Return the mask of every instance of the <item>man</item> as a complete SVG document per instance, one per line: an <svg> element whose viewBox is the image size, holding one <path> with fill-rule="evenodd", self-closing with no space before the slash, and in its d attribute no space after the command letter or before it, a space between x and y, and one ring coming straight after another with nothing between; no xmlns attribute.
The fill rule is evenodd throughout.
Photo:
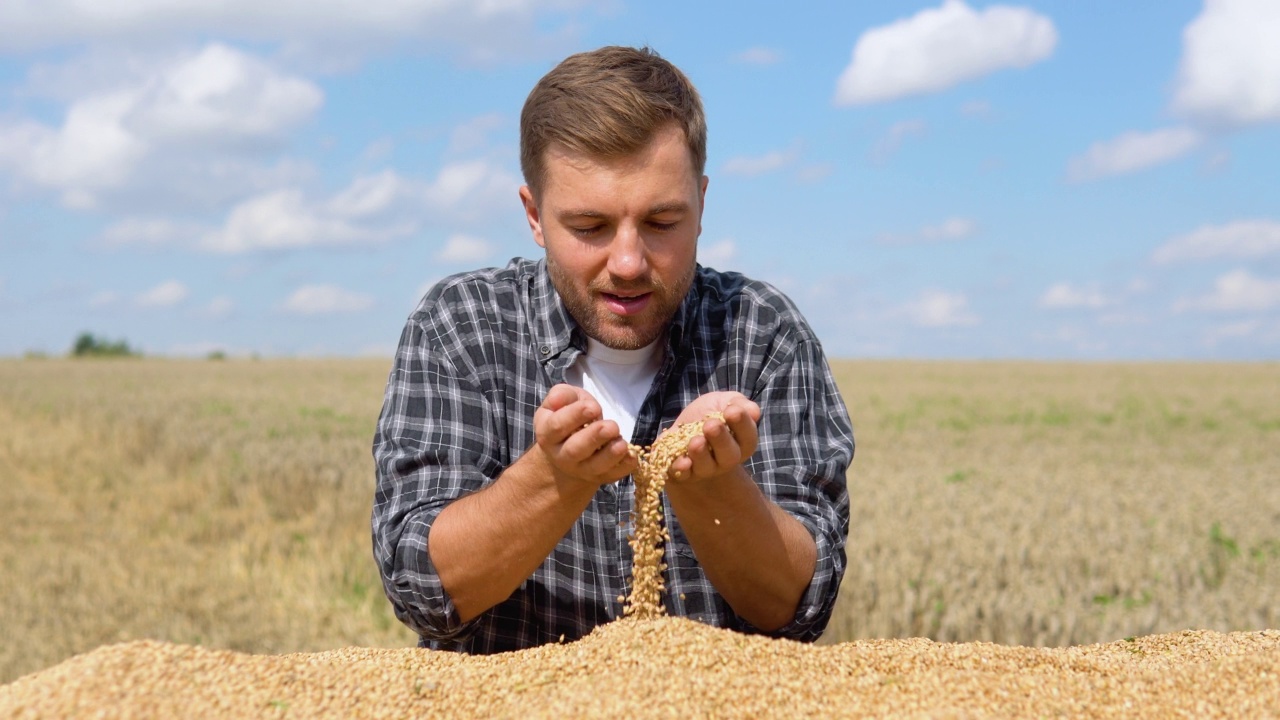
<svg viewBox="0 0 1280 720"><path fill-rule="evenodd" d="M705 120L697 92L681 72L650 50L610 47L569 57L541 80L526 101L521 118L521 161L526 184L519 193L532 234L546 257L450 277L431 289L408 320L395 358L374 443L378 481L373 514L374 553L394 612L432 648L488 653L577 638L620 615L629 586L631 555L627 540L635 463L626 444L650 445L660 428L722 412L726 421L711 420L673 467L666 488L666 609L710 624L807 640L817 639L827 623L844 569L849 506L844 478L854 450L850 422L815 336L790 301L763 283L697 266L695 257L707 185Z"/></svg>

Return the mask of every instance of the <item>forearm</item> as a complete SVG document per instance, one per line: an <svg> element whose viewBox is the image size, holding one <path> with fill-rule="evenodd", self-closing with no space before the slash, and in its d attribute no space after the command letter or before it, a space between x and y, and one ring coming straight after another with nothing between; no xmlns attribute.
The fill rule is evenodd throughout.
<svg viewBox="0 0 1280 720"><path fill-rule="evenodd" d="M683 483L676 481L667 484L667 494L673 510L709 580L737 614L764 631L776 630L791 621L813 576L817 558L816 544L805 525L765 497L744 468L740 466L722 476Z"/></svg>
<svg viewBox="0 0 1280 720"><path fill-rule="evenodd" d="M435 520L428 538L428 550L444 587L452 599L462 621L466 622L506 599L546 558L569 530L590 501L595 489L587 484L559 481L542 451L535 445L507 469L493 484L478 492L460 498L445 508Z"/></svg>

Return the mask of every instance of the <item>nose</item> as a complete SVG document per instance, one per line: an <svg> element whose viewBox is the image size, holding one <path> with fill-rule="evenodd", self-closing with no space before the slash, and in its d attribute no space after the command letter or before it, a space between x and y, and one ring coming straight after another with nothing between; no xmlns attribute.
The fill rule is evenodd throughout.
<svg viewBox="0 0 1280 720"><path fill-rule="evenodd" d="M635 280L644 276L648 269L645 244L639 230L630 224L623 224L616 232L610 244L607 269L612 276L621 280Z"/></svg>

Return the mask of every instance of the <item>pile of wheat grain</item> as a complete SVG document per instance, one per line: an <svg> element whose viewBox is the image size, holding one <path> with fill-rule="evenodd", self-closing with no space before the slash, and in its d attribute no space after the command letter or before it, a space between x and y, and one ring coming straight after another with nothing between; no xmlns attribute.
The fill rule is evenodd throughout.
<svg viewBox="0 0 1280 720"><path fill-rule="evenodd" d="M251 655L150 641L106 646L0 688L0 717L318 717L351 718L408 717L794 717L798 716L1097 717L1275 717L1280 707L1280 631L1240 633L1186 632L1073 648L1040 649L979 643L947 644L922 639L862 641L822 647L745 635L679 618L627 619L600 627L580 641L490 656L473 656L417 649L353 649L286 655Z"/></svg>

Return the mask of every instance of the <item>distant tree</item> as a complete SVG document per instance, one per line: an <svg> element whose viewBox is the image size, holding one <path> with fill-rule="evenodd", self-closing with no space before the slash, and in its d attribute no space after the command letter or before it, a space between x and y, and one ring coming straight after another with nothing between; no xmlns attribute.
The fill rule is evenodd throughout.
<svg viewBox="0 0 1280 720"><path fill-rule="evenodd" d="M73 357L128 357L140 354L129 347L128 343L122 339L114 342L96 336L88 332L82 332L75 340L71 353Z"/></svg>

